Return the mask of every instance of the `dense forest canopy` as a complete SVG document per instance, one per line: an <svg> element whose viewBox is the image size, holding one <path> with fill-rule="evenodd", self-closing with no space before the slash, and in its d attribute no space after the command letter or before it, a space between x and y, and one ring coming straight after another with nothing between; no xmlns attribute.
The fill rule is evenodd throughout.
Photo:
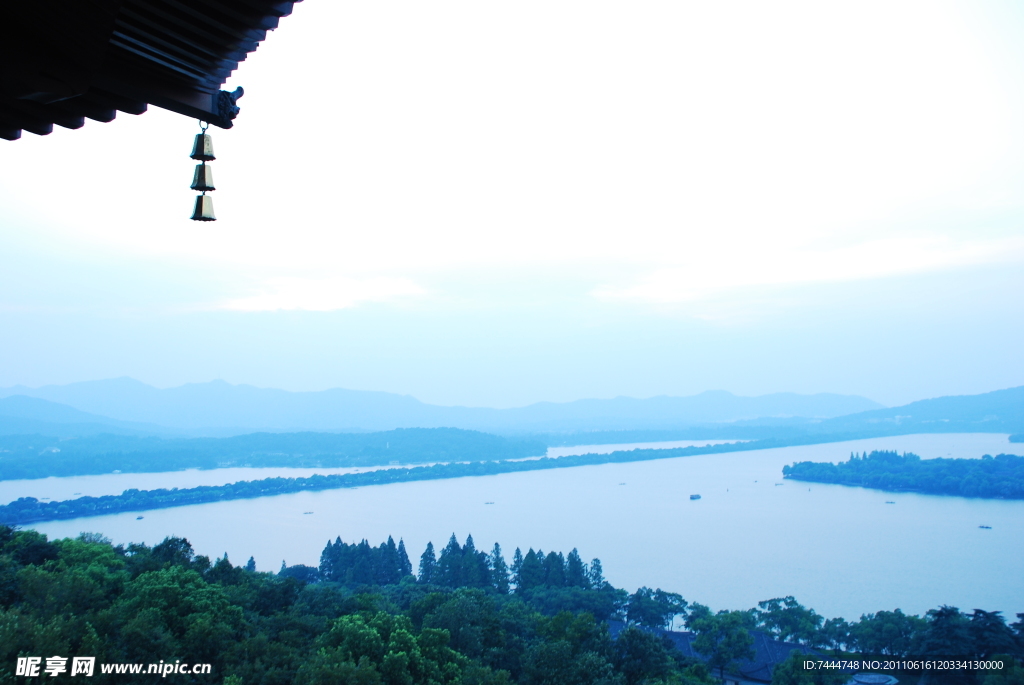
<svg viewBox="0 0 1024 685"><path fill-rule="evenodd" d="M152 547L141 544L115 545L95 533L52 542L37 532L0 527L0 682L14 682L12 671L18 655L94 655L98 662L166 662L211 663L211 674L194 676L192 682L260 685L350 683L369 685L710 685L751 657L754 631L812 649L904 656L959 653L987 657L1003 654L1009 667L1024 649L1024 613L1010 626L999 613L942 606L921 617L886 610L849 622L839 618L827 620L791 597L770 599L747 611L714 611L665 590L642 588L631 594L606 582L598 559L585 564L578 552L516 551L508 563L497 543L488 551L477 549L471 535L461 544L454 535L439 552L429 543L415 571L403 541L345 543L339 538L326 544L318 567L283 564L279 574L257 572L252 558L243 566L195 554L188 540L171 537ZM794 655L775 666L774 684L842 684L850 675L840 673L808 679ZM681 654L661 629L679 617L692 633L696 657ZM1014 671L1009 668L983 685L1010 684ZM97 672L94 683L115 682L119 676Z"/></svg>
<svg viewBox="0 0 1024 685"><path fill-rule="evenodd" d="M890 491L907 491L932 494L1011 499L1024 499L1024 457L1002 454L996 456L986 455L979 459L923 459L912 453L899 454L893 451L874 451L868 454L852 454L849 460L838 464L811 462L800 462L783 468L784 477L804 481L858 486Z"/></svg>

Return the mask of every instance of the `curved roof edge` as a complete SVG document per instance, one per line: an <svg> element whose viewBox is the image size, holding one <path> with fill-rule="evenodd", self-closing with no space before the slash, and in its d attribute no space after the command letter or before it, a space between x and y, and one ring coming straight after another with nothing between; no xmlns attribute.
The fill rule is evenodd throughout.
<svg viewBox="0 0 1024 685"><path fill-rule="evenodd" d="M224 128L232 127L242 89L229 93L219 89L237 67L293 9L294 0L23 0L8 4L0 12L0 139L17 140L23 130L42 136L51 133L54 125L74 129L84 126L85 118L108 123L120 112L139 115L153 105Z"/></svg>

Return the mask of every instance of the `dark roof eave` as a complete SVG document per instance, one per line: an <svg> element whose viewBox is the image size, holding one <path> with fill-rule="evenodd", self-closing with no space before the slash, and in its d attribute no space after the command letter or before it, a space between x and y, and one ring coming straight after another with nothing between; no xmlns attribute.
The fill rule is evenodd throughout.
<svg viewBox="0 0 1024 685"><path fill-rule="evenodd" d="M19 5L0 11L0 56L6 63L0 71L0 138L16 140L24 129L42 136L51 132L54 124L69 128L80 128L85 118L110 122L118 111L140 115L149 104L229 129L238 110L231 94L219 90L238 65L293 8L294 0L50 0L44 5Z"/></svg>

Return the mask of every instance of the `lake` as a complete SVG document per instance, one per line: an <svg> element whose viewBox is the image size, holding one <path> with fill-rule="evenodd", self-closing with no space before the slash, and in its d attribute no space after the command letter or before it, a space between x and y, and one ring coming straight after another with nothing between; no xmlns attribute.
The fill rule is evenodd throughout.
<svg viewBox="0 0 1024 685"><path fill-rule="evenodd" d="M752 608L758 601L788 594L825 615L856 619L863 613L898 608L917 614L942 604L1002 611L1009 617L1024 610L1024 501L985 500L895 493L781 480L781 467L796 461L842 461L852 452L886 449L915 452L923 457L971 457L1023 450L996 433L900 436L829 444L367 487L206 504L143 512L143 521L133 513L30 525L52 537L74 536L83 531L98 531L118 542L143 541L153 545L169 535L187 536L198 552L214 557L227 552L234 563L242 564L253 554L260 570L277 570L283 561L316 565L325 543L339 535L348 542L367 538L375 546L389 535L404 538L414 565L428 540L442 547L453 532L462 540L471 532L478 548L487 550L498 540L509 561L516 546L567 552L576 546L584 558L600 557L609 582L632 591L641 584L673 591L717 609ZM87 477L99 479L138 475Z"/></svg>

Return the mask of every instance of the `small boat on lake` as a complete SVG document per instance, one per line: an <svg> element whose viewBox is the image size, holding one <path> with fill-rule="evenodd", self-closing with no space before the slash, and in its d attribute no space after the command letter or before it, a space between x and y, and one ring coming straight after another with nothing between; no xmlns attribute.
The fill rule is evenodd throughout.
<svg viewBox="0 0 1024 685"><path fill-rule="evenodd" d="M309 515L315 513L312 511L307 511L303 512L303 515Z"/></svg>
<svg viewBox="0 0 1024 685"><path fill-rule="evenodd" d="M895 504L895 502L893 501L887 501L884 503L889 504Z"/></svg>
<svg viewBox="0 0 1024 685"><path fill-rule="evenodd" d="M982 529L991 529L991 526L985 525L979 525L979 528Z"/></svg>
<svg viewBox="0 0 1024 685"><path fill-rule="evenodd" d="M691 494L689 498L691 500L699 500L701 499L701 495L699 494Z"/></svg>
<svg viewBox="0 0 1024 685"><path fill-rule="evenodd" d="M144 516L140 515L136 517L136 520L140 520L144 519Z"/></svg>

